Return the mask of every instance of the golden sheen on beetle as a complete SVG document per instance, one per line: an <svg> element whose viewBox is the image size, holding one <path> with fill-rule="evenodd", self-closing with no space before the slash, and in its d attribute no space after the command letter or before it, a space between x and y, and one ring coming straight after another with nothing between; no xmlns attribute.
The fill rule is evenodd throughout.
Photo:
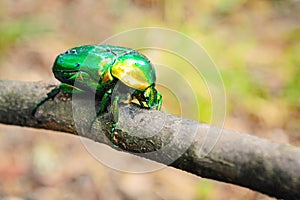
<svg viewBox="0 0 300 200"><path fill-rule="evenodd" d="M123 57L125 58L118 59L117 61L112 68L112 75L122 81L128 86L139 90L144 90L148 87L153 84L155 84L155 74L154 69L151 64L150 61L143 59L138 58L137 56L133 57L129 56L131 55L127 55ZM150 73L151 72L150 76L148 73Z"/></svg>

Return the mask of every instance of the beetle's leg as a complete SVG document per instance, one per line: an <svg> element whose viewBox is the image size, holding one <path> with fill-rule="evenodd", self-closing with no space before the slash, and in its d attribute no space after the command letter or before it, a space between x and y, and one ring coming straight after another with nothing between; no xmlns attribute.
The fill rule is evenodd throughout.
<svg viewBox="0 0 300 200"><path fill-rule="evenodd" d="M75 86L64 83L61 83L59 86L61 91L65 93L80 93L84 92L83 90L76 87Z"/></svg>
<svg viewBox="0 0 300 200"><path fill-rule="evenodd" d="M105 94L103 96L101 100L101 104L100 109L97 114L97 116L101 113L103 113L107 107L108 105L111 93L110 89L109 91L105 92Z"/></svg>
<svg viewBox="0 0 300 200"><path fill-rule="evenodd" d="M47 97L43 98L40 102L37 103L32 111L32 116L34 116L38 108L43 104L50 99L52 99L53 100L56 95L60 92L60 85L57 86L48 93L47 92Z"/></svg>
<svg viewBox="0 0 300 200"><path fill-rule="evenodd" d="M156 109L159 110L161 109L162 103L162 96L158 91L157 94L157 103L158 101Z"/></svg>
<svg viewBox="0 0 300 200"><path fill-rule="evenodd" d="M142 108L149 108L145 106L141 98L139 98L139 95L141 94L134 92L135 93L131 94L131 100L135 99L134 98L138 100L139 104L141 107Z"/></svg>
<svg viewBox="0 0 300 200"><path fill-rule="evenodd" d="M121 96L115 96L113 101L112 106L113 121L110 137L111 142L113 139L115 128L117 123L119 119L119 109L118 105L120 97Z"/></svg>
<svg viewBox="0 0 300 200"><path fill-rule="evenodd" d="M98 83L99 82L94 81L87 72L81 71L79 72L78 72L67 79L68 81L84 85L88 86L87 87L92 89L92 91L96 90ZM77 92L77 88L71 85L65 84L66 89L65 93L66 92L70 93ZM80 92L83 90L79 89L79 93ZM61 85L64 84L63 82Z"/></svg>
<svg viewBox="0 0 300 200"><path fill-rule="evenodd" d="M139 103L142 108L149 108L145 106L142 100L138 99L138 101Z"/></svg>
<svg viewBox="0 0 300 200"><path fill-rule="evenodd" d="M116 124L118 122L119 116L119 109L118 105L120 97L121 96L115 96L114 99L112 106L113 118L113 122Z"/></svg>
<svg viewBox="0 0 300 200"><path fill-rule="evenodd" d="M103 113L107 107L108 105L109 100L110 98L111 90L108 90L103 96L101 100L101 104L100 108L97 112L93 119L92 120L90 124L89 130L91 130L92 126L96 119L100 114L101 113Z"/></svg>
<svg viewBox="0 0 300 200"><path fill-rule="evenodd" d="M47 97L43 98L40 102L37 103L32 111L32 116L34 116L38 108L43 104L50 99L52 99L53 100L56 95L61 91L65 92L66 93L78 92L78 93L82 92L82 90L71 85L70 85L63 83L57 86L48 93L47 92Z"/></svg>

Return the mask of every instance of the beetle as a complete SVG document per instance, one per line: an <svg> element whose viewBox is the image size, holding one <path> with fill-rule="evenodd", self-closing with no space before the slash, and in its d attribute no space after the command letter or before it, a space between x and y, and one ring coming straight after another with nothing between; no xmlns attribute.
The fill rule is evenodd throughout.
<svg viewBox="0 0 300 200"><path fill-rule="evenodd" d="M133 90L129 98L130 103L135 98L142 108L156 109L160 111L162 103L162 95L155 89L156 76L155 69L148 58L137 51L133 49L124 47L108 45L85 45L72 48L57 56L52 69L55 78L59 80L62 83L48 93L46 97L39 102L33 109L32 114L34 115L39 107L48 100L53 98L61 91L67 93L77 92L81 93L90 91L95 92L96 99L100 99L101 105L97 115L107 110L107 108L111 101L113 102L113 118L115 124L118 120L118 103L120 99L120 95L116 95L111 99L114 88L119 80L127 89Z"/></svg>

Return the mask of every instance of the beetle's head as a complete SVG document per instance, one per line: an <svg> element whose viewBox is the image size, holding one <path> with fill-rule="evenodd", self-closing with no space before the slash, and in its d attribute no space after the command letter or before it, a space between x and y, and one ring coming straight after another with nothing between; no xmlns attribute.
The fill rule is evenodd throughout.
<svg viewBox="0 0 300 200"><path fill-rule="evenodd" d="M157 108L155 109L160 110L162 103L162 95L155 89L154 85L152 85L146 89L143 94L143 96L144 100L149 108Z"/></svg>
<svg viewBox="0 0 300 200"><path fill-rule="evenodd" d="M160 110L161 109L162 101L162 96L156 89L154 85L154 84L150 86L145 90L143 91L137 90L131 95L137 99L142 107L146 107L152 109Z"/></svg>

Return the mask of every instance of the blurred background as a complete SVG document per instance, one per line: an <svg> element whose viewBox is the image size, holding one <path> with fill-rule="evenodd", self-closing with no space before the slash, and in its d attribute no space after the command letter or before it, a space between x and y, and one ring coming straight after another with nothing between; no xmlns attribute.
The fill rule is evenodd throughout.
<svg viewBox="0 0 300 200"><path fill-rule="evenodd" d="M180 0L176 1L166 0L68 0L0 0L0 79L6 79L26 81L54 80L51 69L54 60L58 53L63 52L68 48L85 44L96 44L119 32L134 28L155 26L179 31L201 44L218 67L223 80L227 98L226 117L224 123L225 128L247 133L279 142L300 146L300 23L300 0L216 0L204 1ZM152 173L140 174L122 173L109 168L97 161L87 152L78 138L67 134L12 126L0 125L0 199L153 199L197 199L206 200L229 199L273 199L266 196L241 187L201 178L172 168L166 168ZM211 101L208 92L200 92L198 100L200 105L204 105L200 111L200 121L209 123L211 118ZM176 114L177 104L172 95L162 89L168 112Z"/></svg>

